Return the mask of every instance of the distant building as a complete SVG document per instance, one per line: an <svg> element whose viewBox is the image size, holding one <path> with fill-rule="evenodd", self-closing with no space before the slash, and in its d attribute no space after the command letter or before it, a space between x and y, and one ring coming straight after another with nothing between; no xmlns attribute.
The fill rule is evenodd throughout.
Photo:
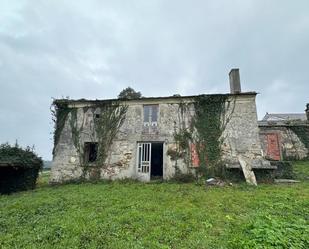
<svg viewBox="0 0 309 249"><path fill-rule="evenodd" d="M307 104L306 109L304 113L274 114L267 113L262 120L258 122L258 124L260 131L260 136L262 148L265 156L270 159L277 160L303 159L309 157L309 104Z"/></svg>
<svg viewBox="0 0 309 249"><path fill-rule="evenodd" d="M274 114L266 113L262 121L270 122L274 121L279 123L280 121L284 122L291 121L306 121L307 119L306 113L290 113L284 114L286 113L280 113Z"/></svg>

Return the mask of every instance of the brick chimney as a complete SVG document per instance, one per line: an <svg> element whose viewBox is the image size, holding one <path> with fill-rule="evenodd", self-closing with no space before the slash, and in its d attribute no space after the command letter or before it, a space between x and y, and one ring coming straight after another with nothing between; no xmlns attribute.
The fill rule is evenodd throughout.
<svg viewBox="0 0 309 249"><path fill-rule="evenodd" d="M241 93L241 89L240 78L239 69L237 68L233 69L232 68L229 74L230 88L230 93L232 94L236 94Z"/></svg>
<svg viewBox="0 0 309 249"><path fill-rule="evenodd" d="M307 121L309 121L309 103L307 103L306 106L306 110L305 110L307 118Z"/></svg>

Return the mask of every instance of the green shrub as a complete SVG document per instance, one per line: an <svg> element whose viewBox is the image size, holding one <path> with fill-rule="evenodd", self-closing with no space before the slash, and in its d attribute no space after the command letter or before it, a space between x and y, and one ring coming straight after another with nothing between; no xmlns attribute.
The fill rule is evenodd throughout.
<svg viewBox="0 0 309 249"><path fill-rule="evenodd" d="M226 169L225 174L223 179L228 180L234 182L245 182L245 178L243 173L241 169L235 168L233 169Z"/></svg>
<svg viewBox="0 0 309 249"><path fill-rule="evenodd" d="M36 182L40 169L42 169L43 162L41 158L36 155L30 147L24 149L20 147L16 144L15 146L10 146L8 143L0 145L0 193L9 193L18 191L31 189L35 188Z"/></svg>
<svg viewBox="0 0 309 249"><path fill-rule="evenodd" d="M242 232L235 237L231 242L230 247L233 248L256 248L254 249L263 248L295 248L302 249L309 248L309 239L308 241L309 228L305 220L301 218L297 220L289 220L282 218L261 214L260 216L254 217L249 224L244 226Z"/></svg>
<svg viewBox="0 0 309 249"><path fill-rule="evenodd" d="M254 169L255 176L258 183L273 183L276 174L276 170L272 169Z"/></svg>
<svg viewBox="0 0 309 249"><path fill-rule="evenodd" d="M288 161L271 161L271 165L273 165L277 166L277 168L274 172L274 177L277 178L294 178L293 168L292 164Z"/></svg>
<svg viewBox="0 0 309 249"><path fill-rule="evenodd" d="M188 183L196 181L196 177L193 174L189 173L185 173L177 172L171 180L172 181L180 183Z"/></svg>
<svg viewBox="0 0 309 249"><path fill-rule="evenodd" d="M296 179L301 180L309 180L309 165L308 161L304 161L304 160L302 161L294 161L293 164L293 168L294 174Z"/></svg>

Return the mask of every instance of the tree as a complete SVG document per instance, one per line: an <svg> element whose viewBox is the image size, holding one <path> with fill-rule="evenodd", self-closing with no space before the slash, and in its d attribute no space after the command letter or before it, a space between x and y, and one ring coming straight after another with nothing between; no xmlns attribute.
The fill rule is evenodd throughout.
<svg viewBox="0 0 309 249"><path fill-rule="evenodd" d="M141 92L137 92L132 88L130 87L128 87L124 89L119 93L118 98L119 99L137 99L142 97L142 96Z"/></svg>

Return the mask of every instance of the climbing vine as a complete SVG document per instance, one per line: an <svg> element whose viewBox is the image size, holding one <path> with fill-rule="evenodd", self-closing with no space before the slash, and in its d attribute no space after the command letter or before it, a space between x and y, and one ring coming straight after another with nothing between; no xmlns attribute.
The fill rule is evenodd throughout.
<svg viewBox="0 0 309 249"><path fill-rule="evenodd" d="M221 156L221 148L223 139L222 134L234 111L236 99L234 97L234 102L228 101L228 95L200 95L194 99L193 104L195 113L191 118L190 124L185 122L185 117L190 116L190 103L179 103L179 113L180 117L179 124L179 128L174 130L174 137L176 144L177 150L172 153L172 151L168 151L172 159L176 160L176 167L178 158L183 158L187 164L190 164L190 144L194 143L199 159L199 165L198 170L203 174L213 174L216 169L220 166Z"/></svg>
<svg viewBox="0 0 309 249"><path fill-rule="evenodd" d="M88 108L84 108L82 109L83 111L81 123L80 127L78 127L78 109L76 108L71 108L70 117L70 124L72 140L74 146L78 155L79 159L79 163L83 170L82 178L84 178L86 174L85 168L86 168L85 156L84 152L84 145L81 140L81 133L83 132L84 128L84 123L85 113L87 112Z"/></svg>
<svg viewBox="0 0 309 249"><path fill-rule="evenodd" d="M75 148L79 158L79 163L83 170L81 178L84 179L89 171L92 170L100 171L100 169L105 167L105 161L107 157L109 149L112 144L113 140L124 122L126 113L128 108L126 105L122 105L118 102L100 102L95 104L95 106L82 108L82 113L80 117L78 115L78 108L70 107L67 100L61 100L53 103L54 108L52 109L53 119L55 123L54 142L54 149L59 141L59 139L64 127L68 116L70 116L69 124L70 126L72 138L72 142ZM82 140L83 134L87 136L88 135L91 142L97 142L97 159L95 162L89 163L85 160L85 151L84 144ZM84 128L85 113L91 110L94 129L88 134L85 129ZM79 119L81 119L79 123Z"/></svg>
<svg viewBox="0 0 309 249"><path fill-rule="evenodd" d="M51 109L52 119L54 123L54 135L53 133L54 140L53 138L54 142L53 154L55 153L55 149L58 143L67 118L72 109L68 107L68 100L67 99L59 101L54 101L51 106Z"/></svg>
<svg viewBox="0 0 309 249"><path fill-rule="evenodd" d="M81 141L81 134L84 129L83 125L85 121L83 119L82 124L78 129L77 120L77 109L71 111L71 123L72 137L74 145L75 146L80 159L80 164L83 170L82 179L85 179L87 173L90 173L89 178L96 180L100 178L100 173L102 168L106 167L105 162L108 155L108 152L112 144L113 140L118 132L124 121L128 106L124 105L121 105L117 102L111 103L110 101L105 103L98 103L95 107L89 108L83 108L83 112L86 113L90 109L92 114L92 118L94 126L94 130L89 133L95 133L89 136L92 142L97 142L97 159L93 162L90 163L85 160L85 149Z"/></svg>
<svg viewBox="0 0 309 249"><path fill-rule="evenodd" d="M227 95L203 95L198 97L194 103L195 111L195 116L193 120L193 124L196 130L196 147L200 162L199 170L204 173L208 173L213 172L216 167L218 167L218 164L221 158L221 149L222 141L221 136L225 128L225 123L221 121L225 118L226 110Z"/></svg>
<svg viewBox="0 0 309 249"><path fill-rule="evenodd" d="M72 108L70 114L71 112L70 125L72 136L72 140L75 147L79 152L80 149L80 135L83 125L83 123L81 128L78 128L77 108Z"/></svg>
<svg viewBox="0 0 309 249"><path fill-rule="evenodd" d="M94 125L98 144L98 152L96 164L100 167L104 167L104 165L109 149L112 144L113 140L118 132L124 121L128 107L125 105L120 105L117 101L117 103L106 103L99 105L100 113L98 118L95 113L93 117L94 121Z"/></svg>
<svg viewBox="0 0 309 249"><path fill-rule="evenodd" d="M193 132L192 127L189 123L189 120L191 120L190 113L190 108L192 107L192 103L187 103L183 101L181 101L178 105L178 121L179 127L176 126L176 122L175 121L174 132L174 139L176 144L176 148L168 150L167 154L171 157L171 159L175 161L175 175L180 174L181 174L181 172L178 166L178 159L182 158L185 162L185 163L189 165L190 161L190 156L189 151L190 143L192 140L192 136Z"/></svg>
<svg viewBox="0 0 309 249"><path fill-rule="evenodd" d="M305 146L309 151L309 126L307 125L293 125L288 127L288 128L294 132L298 137L300 140Z"/></svg>

